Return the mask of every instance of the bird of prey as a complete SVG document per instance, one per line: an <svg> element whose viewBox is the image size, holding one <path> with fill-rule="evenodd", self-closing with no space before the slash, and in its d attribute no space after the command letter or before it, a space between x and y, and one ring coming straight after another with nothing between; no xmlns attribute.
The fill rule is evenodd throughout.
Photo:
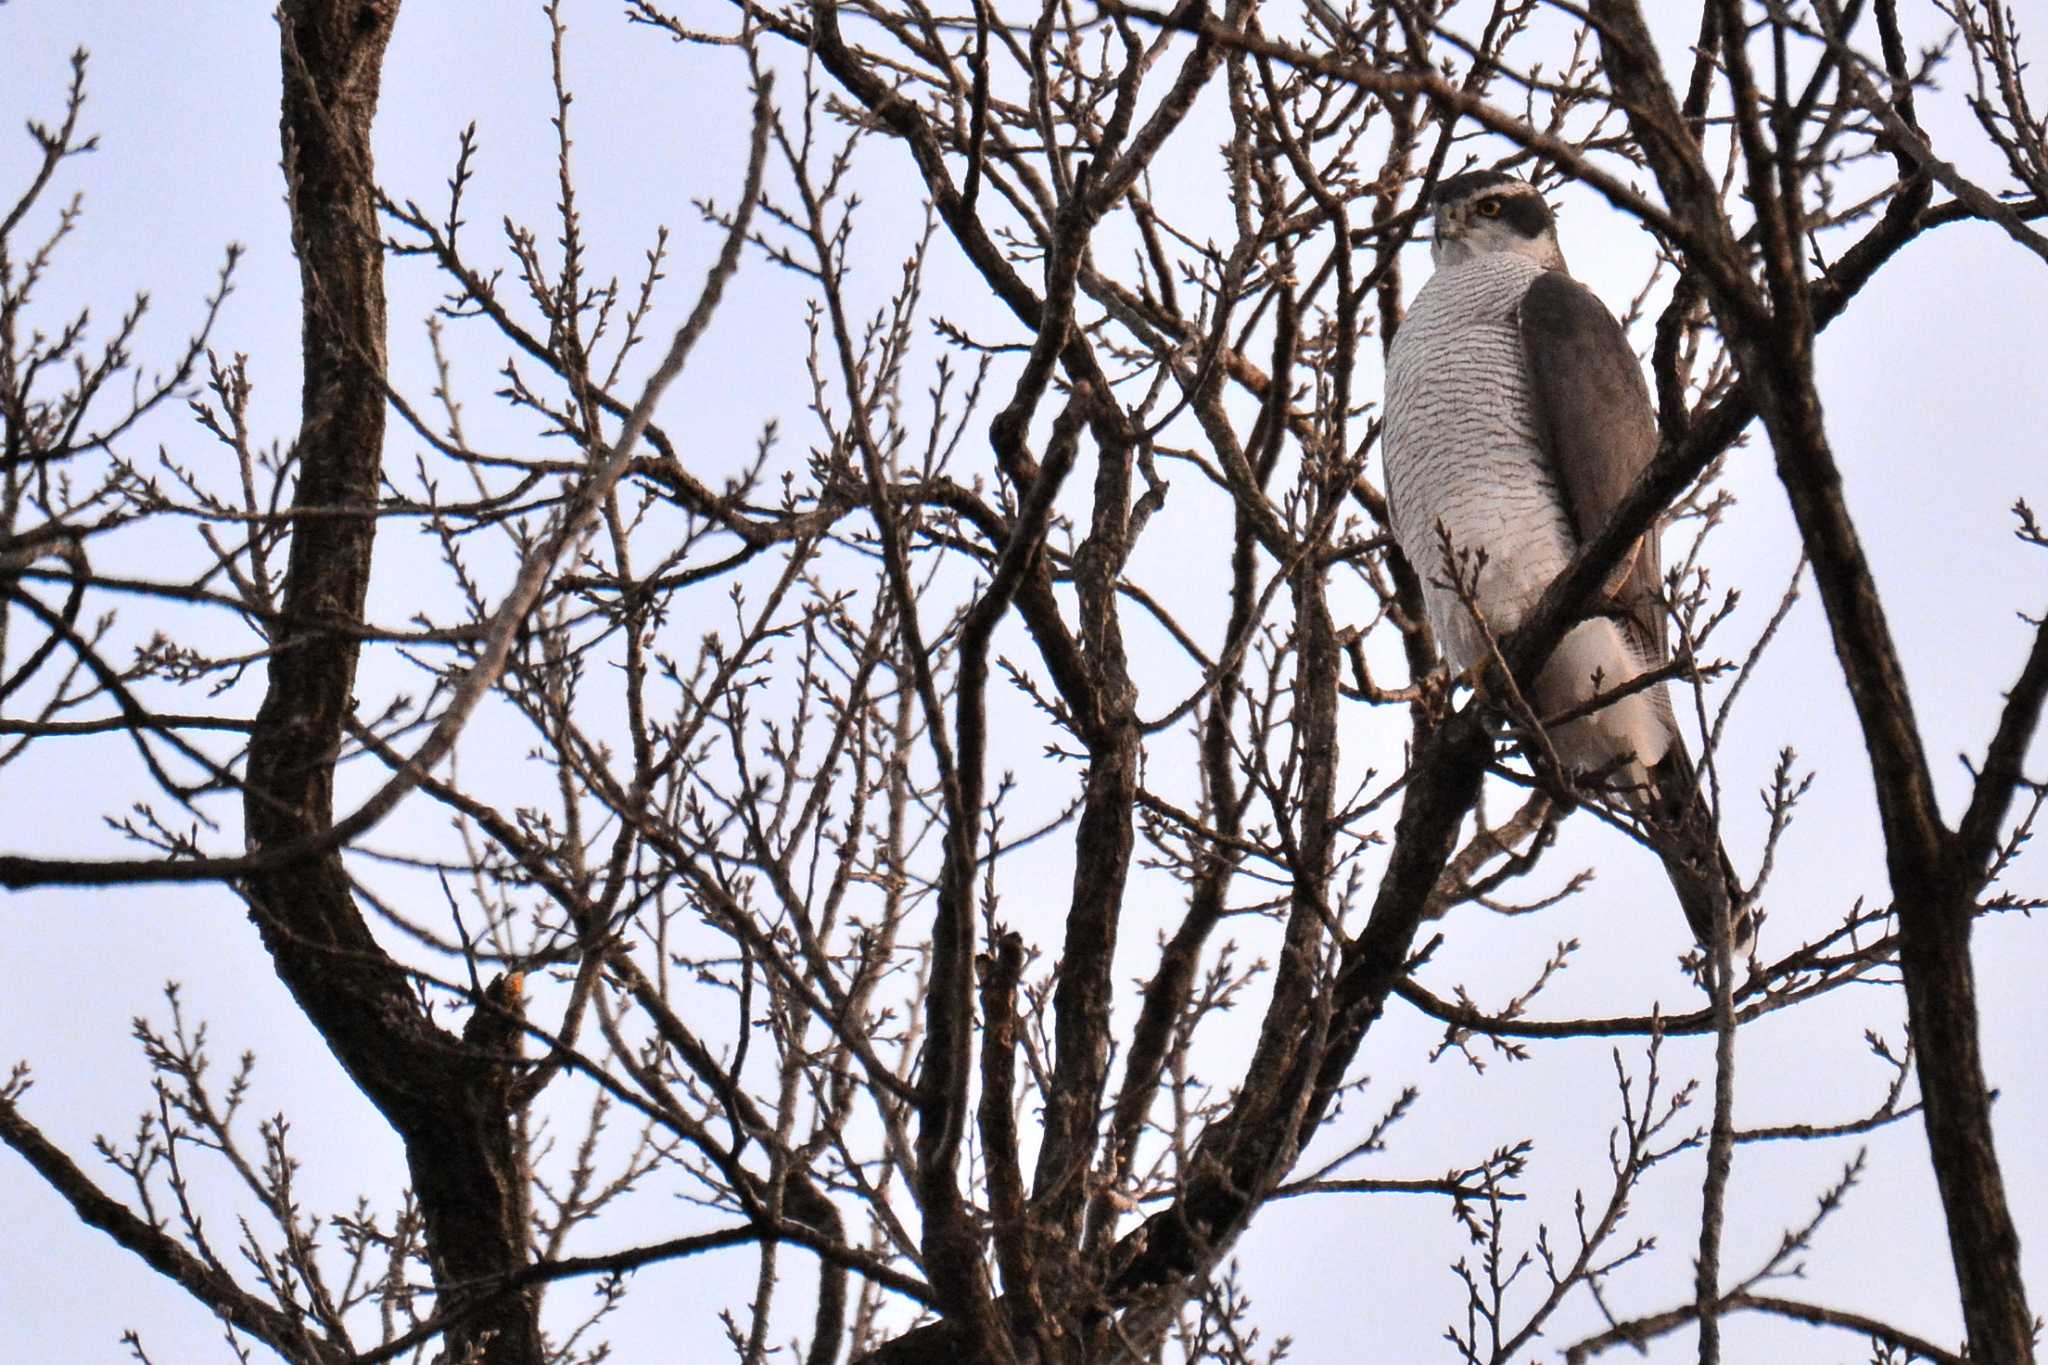
<svg viewBox="0 0 2048 1365"><path fill-rule="evenodd" d="M1445 562L1445 538L1476 580L1476 603L1487 630L1502 639L1517 627L1583 544L1597 535L1656 450L1658 437L1649 391L1624 331L1595 295L1567 272L1552 212L1535 186L1502 172L1479 171L1447 178L1436 187L1431 255L1436 267L1396 334L1388 359L1383 432L1385 471L1395 537L1422 581L1428 615L1450 668L1461 673L1489 658L1485 635L1452 583L1460 567ZM1568 772L1603 780L1646 821L1696 939L1711 944L1717 903L1725 903L1733 878L1661 682L1546 730L1552 749ZM1654 669L1669 658L1657 592L1662 570L1654 528L1608 579L1600 602L1563 639L1535 681L1528 701L1541 718L1557 717ZM1747 916L1737 928L1738 948L1747 937Z"/></svg>

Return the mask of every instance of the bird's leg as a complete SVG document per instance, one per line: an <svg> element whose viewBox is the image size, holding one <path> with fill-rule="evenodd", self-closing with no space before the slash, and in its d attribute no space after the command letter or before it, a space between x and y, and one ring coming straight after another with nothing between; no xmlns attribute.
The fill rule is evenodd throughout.
<svg viewBox="0 0 2048 1365"><path fill-rule="evenodd" d="M1443 562L1450 576L1437 584L1454 592L1484 645L1483 654L1464 668L1451 673L1445 685L1447 692L1463 683L1482 704L1490 700L1486 673L1497 663L1505 676L1507 670L1497 639L1488 622L1478 595L1479 581L1488 559L1486 550L1464 551L1456 546L1446 525L1439 519L1436 530Z"/></svg>
<svg viewBox="0 0 2048 1365"><path fill-rule="evenodd" d="M1490 669L1499 657L1497 649L1493 649L1488 657L1482 658L1448 675L1445 684L1446 693L1461 685L1469 689L1476 700L1483 704L1490 702L1492 697L1487 679Z"/></svg>
<svg viewBox="0 0 2048 1365"><path fill-rule="evenodd" d="M1446 525L1439 519L1436 529L1443 561L1451 576L1443 585L1455 592L1483 647L1478 659L1446 679L1446 691L1461 682L1470 687L1478 704L1499 708L1522 735L1536 776L1563 802L1570 803L1572 783L1536 710L1522 692L1502 652L1498 636L1490 625L1477 591L1487 560L1486 551L1458 551Z"/></svg>
<svg viewBox="0 0 2048 1365"><path fill-rule="evenodd" d="M1560 757L1538 712L1522 691L1502 653L1498 640L1480 621L1488 656L1466 672L1475 675L1474 692L1481 702L1497 706L1520 737L1534 775L1562 806L1574 804L1572 775ZM1498 697L1491 697L1484 683L1488 679L1497 679Z"/></svg>
<svg viewBox="0 0 2048 1365"><path fill-rule="evenodd" d="M1643 548L1643 541L1640 537L1630 547L1604 581L1600 590L1600 597L1608 601L1613 601L1619 598L1633 573Z"/></svg>

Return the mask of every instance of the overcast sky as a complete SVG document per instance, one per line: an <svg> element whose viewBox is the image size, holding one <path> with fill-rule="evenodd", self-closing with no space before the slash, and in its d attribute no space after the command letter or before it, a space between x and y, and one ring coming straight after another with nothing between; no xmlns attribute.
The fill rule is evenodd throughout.
<svg viewBox="0 0 2048 1365"><path fill-rule="evenodd" d="M2017 614L2048 608L2041 556L2013 543L2007 509L2017 495L2048 508L2048 365L2041 361L2048 272L1991 230L1959 227L1912 247L1821 343L1829 427L1888 607L1950 812L1967 786L1957 753L1979 753L2029 637ZM44 304L112 317L138 289L154 300L139 353L164 356L191 330L228 242L249 248L215 344L253 357L259 428L288 441L296 418L298 298L277 169L277 28L260 6L203 0L181 5L15 0L0 5L0 201L11 202L34 162L20 120L58 113L72 47L92 49L88 124L102 149L69 167L36 221L80 189L86 217L54 268ZM0 1064L26 1057L40 1077L24 1108L89 1169L91 1135L126 1136L146 1098L147 1073L126 1031L132 1015L162 1016L161 983L182 980L188 1012L211 1021L220 1068L245 1046L260 1051L258 1110L292 1116L311 1207L345 1208L358 1191L386 1200L404 1179L398 1148L292 1009L235 901L216 891L172 887L102 892L48 891L0 898ZM629 273L659 222L678 228L676 280L694 281L714 244L689 200L733 197L744 100L741 68L627 29L614 3L571 3L583 211L613 268ZM544 226L552 193L546 31L537 5L415 0L402 11L385 75L378 169L395 193L437 200L462 126L476 119L483 149L471 222L488 232L502 211ZM1294 1334L1306 1361L1449 1359L1441 1334L1459 1306L1447 1265L1463 1241L1440 1202L1281 1203L1263 1214L1238 1249L1262 1323ZM1886 897L1862 755L1816 601L1807 598L1761 671L1722 756L1730 851L1752 867L1764 820L1751 794L1788 743L1819 774L1768 900L1778 952L1840 919L1857 896ZM1430 1176L1480 1157L1503 1115L1540 1141L1531 1185L1551 1201L1522 1224L1569 1225L1571 1186L1601 1187L1604 1132L1616 1107L1608 1046L1595 1042L1476 1074L1455 1060L1423 1061L1441 1029L1396 1003L1364 1053L1370 1110L1413 1082L1426 1097L1375 1175ZM72 1217L11 1153L0 1157L0 1319L25 1361L120 1361L119 1330L136 1326L158 1362L228 1359L217 1330L191 1300ZM1875 1314L1945 1343L1960 1338L1953 1286L1917 1120L1873 1137L1864 1184L1822 1236L1799 1296ZM1598 864L1599 877L1571 929L1587 941L1579 964L1542 1008L1546 1016L1692 1009L1697 998L1673 965L1685 942L1653 859L1580 819L1551 865ZM2048 1186L2032 1157L2048 1124L2040 929L2011 916L1983 923L1976 936L1989 1072L2037 1309L2047 1294ZM801 335L801 282L752 259L744 306L727 308L670 409L690 412L707 483L738 464L763 420L804 421L789 345ZM1886 1079L1861 1040L1873 1025L1898 1042L1903 1000L1871 988L1743 1031L1740 1124L1848 1119L1876 1101ZM0 845L10 851L117 850L97 819L123 796L50 752L0 771ZM1752 635L1785 587L1797 550L1761 438L1733 457L1727 483L1741 505L1710 551L1715 585L1743 590ZM1726 1262L1735 1273L1762 1259L1839 1171L1851 1148L1778 1146L1741 1152ZM750 1264L729 1288L697 1266L646 1270L613 1334L623 1360L682 1359L676 1341L716 1343L713 1307L743 1304ZM1466 983L1493 1005L1524 984L1562 930L1555 922L1453 920L1430 980ZM1656 1176L1636 1204L1643 1228L1676 1238L1645 1275L1616 1282L1617 1312L1664 1308L1689 1294L1697 1164ZM1647 239L1588 195L1566 192L1561 222L1572 266L1618 309L1643 276ZM906 160L876 143L863 173L904 189L866 217L874 283L887 285L917 212ZM1735 1320L1729 1359L1863 1360L1855 1340ZM422 319L437 292L421 266L392 270L393 369L421 379ZM216 458L202 434L175 413L146 436L186 461ZM936 271L939 310L989 317L987 300L943 296L970 279L950 257ZM1188 555L1186 530L1141 545L1138 574ZM1708 1076L1704 1043L1670 1045L1672 1075ZM480 398L503 348L456 356ZM1553 1349L1599 1323L1584 1303L1549 1338ZM1423 1306L1412 1314L1359 1323L1358 1304ZM1346 735L1346 759L1362 768L1380 741ZM1684 1360L1691 1339L1680 1334L1650 1358ZM399 620L403 584L372 609ZM2014 886L2041 894L2048 879L2033 867ZM661 1236L659 1223L606 1236Z"/></svg>

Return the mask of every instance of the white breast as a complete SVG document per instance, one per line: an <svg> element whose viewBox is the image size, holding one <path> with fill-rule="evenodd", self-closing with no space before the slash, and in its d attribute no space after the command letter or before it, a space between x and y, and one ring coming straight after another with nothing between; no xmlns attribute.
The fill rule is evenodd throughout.
<svg viewBox="0 0 2048 1365"><path fill-rule="evenodd" d="M1486 552L1477 598L1497 637L1512 631L1571 557L1578 541L1537 437L1516 308L1542 266L1524 257L1495 253L1440 270L1424 286L1396 337L1388 363L1383 451L1396 536L1424 582L1429 614L1451 668L1462 670L1482 657L1483 643L1467 612L1450 589L1437 529L1441 521L1457 550Z"/></svg>
<svg viewBox="0 0 2048 1365"><path fill-rule="evenodd" d="M1424 287L1396 337L1388 362L1383 450L1395 535L1423 581L1426 606L1448 665L1459 672L1485 657L1484 639L1450 583L1438 526L1447 529L1454 551L1483 552L1475 597L1496 639L1514 630L1570 560L1579 543L1557 481L1539 442L1517 312L1522 296L1543 267L1524 257L1495 253L1438 271ZM1662 687L1638 693L1549 733L1555 750L1568 770L1592 771L1633 759L1623 782L1642 782L1644 766L1660 761L1675 731ZM1652 666L1608 619L1595 618L1570 630L1535 683L1533 703L1543 715L1554 715L1628 681Z"/></svg>

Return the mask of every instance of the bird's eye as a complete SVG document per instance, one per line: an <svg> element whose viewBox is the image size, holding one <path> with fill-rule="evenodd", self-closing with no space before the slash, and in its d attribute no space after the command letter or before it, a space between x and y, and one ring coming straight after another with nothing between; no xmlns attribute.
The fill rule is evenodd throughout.
<svg viewBox="0 0 2048 1365"><path fill-rule="evenodd" d="M1485 218L1498 218L1503 210L1503 201L1496 197L1491 197L1478 201L1476 206L1478 214Z"/></svg>

